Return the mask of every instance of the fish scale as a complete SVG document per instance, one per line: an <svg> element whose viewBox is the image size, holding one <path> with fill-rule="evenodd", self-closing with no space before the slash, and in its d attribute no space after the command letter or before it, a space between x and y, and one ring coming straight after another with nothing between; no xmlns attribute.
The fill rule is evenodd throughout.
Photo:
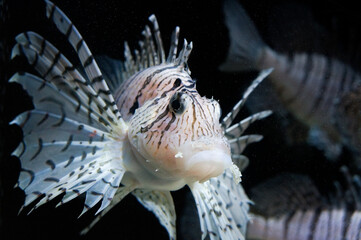
<svg viewBox="0 0 361 240"><path fill-rule="evenodd" d="M144 207L153 212L172 239L176 238L176 216L174 204L170 192L188 185L196 200L202 229L202 240L209 234L211 239L244 239L248 217L249 201L240 183L241 174L238 167L232 162L232 157L243 169L247 164L242 152L247 144L261 140L259 135L240 136L251 123L269 116L269 111L257 114L228 129L250 94L271 70L262 71L227 117L220 122L221 109L218 102L199 95L187 63L193 45L184 40L183 47L178 53L179 27L173 31L168 57L165 55L158 24L154 14L149 17L152 28L146 26L138 48L133 54L125 43L125 62L103 56L94 58L85 41L73 24L58 7L49 1L45 0L47 17L66 38L80 59L81 66L77 68L52 44L36 33L30 31L18 35L11 57L24 56L41 77L28 73L15 75L9 80L18 83L33 97L34 109L20 115L13 121L23 128L24 142L12 153L20 158L22 166L18 186L24 190L26 195L24 207L41 197L34 209L64 193L58 207L85 193L83 214L101 202L96 218L81 233L86 234L103 216L131 192ZM225 131L232 135L228 140Z"/></svg>

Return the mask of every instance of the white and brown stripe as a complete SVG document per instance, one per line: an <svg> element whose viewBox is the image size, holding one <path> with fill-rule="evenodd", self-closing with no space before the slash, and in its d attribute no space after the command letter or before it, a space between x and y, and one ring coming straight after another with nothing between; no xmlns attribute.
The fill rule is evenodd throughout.
<svg viewBox="0 0 361 240"><path fill-rule="evenodd" d="M345 105L354 105L355 110L358 106L358 102L351 91L361 84L361 75L347 63L341 61L332 56L328 56L317 53L310 53L294 52L290 48L288 54L278 52L270 48L263 40L252 20L237 0L224 0L225 22L229 30L230 46L227 59L221 66L221 70L228 71L258 70L271 67L275 69L270 76L271 85L274 91L266 96L262 96L265 100L269 100L276 104L282 103L280 107L275 107L282 116L287 111L311 129L309 136L310 142L323 150L328 157L335 159L341 153L341 146L345 141L341 137L346 138L354 150L360 148L360 136L347 136L358 128L349 125L357 125L359 118L356 111L348 112ZM314 137L316 132L322 137ZM347 124L343 120L347 116Z"/></svg>
<svg viewBox="0 0 361 240"><path fill-rule="evenodd" d="M274 70L270 77L281 100L289 110L290 110L301 120L311 125L315 124L325 129L334 140L338 139L339 135L334 124L336 106L336 102L341 99L343 95L347 93L352 89L354 85L361 82L361 77L349 66L334 58L330 58L317 54L295 54L290 57L276 53L267 47L260 63L260 67L274 67Z"/></svg>
<svg viewBox="0 0 361 240"><path fill-rule="evenodd" d="M252 190L255 203L253 218L249 225L247 236L250 239L262 239L273 240L277 239L290 240L308 240L331 239L340 240L345 239L356 240L361 238L361 234L360 183L360 178L356 175L351 177L346 168L341 168L346 177L347 186L345 190L341 190L341 185L337 182L334 183L336 187L336 194L331 194L328 196L322 196L314 183L308 176L295 174L286 174L280 175L266 182L261 184Z"/></svg>
<svg viewBox="0 0 361 240"><path fill-rule="evenodd" d="M102 201L98 212L103 211L83 233L87 232L100 218L127 195L132 192L139 202L154 213L168 232L171 240L176 238L174 205L170 192L188 184L196 200L200 218L203 239L208 233L211 239L244 239L245 227L248 220L248 199L239 183L241 173L232 162L232 158L243 161L241 153L248 143L260 140L260 135L240 136L251 123L270 115L269 111L256 114L233 126L229 127L251 92L270 72L262 72L221 124L220 119L220 107L217 101L200 96L196 89L196 83L191 77L187 62L193 45L185 41L181 51L177 51L179 28L174 30L169 54L166 59L157 21L153 15L149 19L153 25L153 31L147 26L143 32L144 40L139 43L140 49L132 53L125 43L125 62L108 63L108 68L102 69L106 78L119 78L111 80L114 97L86 43L75 27L59 8L49 1L45 0L47 16L65 36L76 52L81 63L80 70L76 69L56 47L34 32L28 32L18 35L12 56L23 55L41 77L27 73L14 75L9 81L19 83L33 98L34 109L21 114L14 119L12 123L20 125L24 133L23 143L12 153L21 159L22 168L18 183L26 195L24 207L43 195L35 208L65 193L59 204L63 204L85 193L86 197L82 214Z"/></svg>

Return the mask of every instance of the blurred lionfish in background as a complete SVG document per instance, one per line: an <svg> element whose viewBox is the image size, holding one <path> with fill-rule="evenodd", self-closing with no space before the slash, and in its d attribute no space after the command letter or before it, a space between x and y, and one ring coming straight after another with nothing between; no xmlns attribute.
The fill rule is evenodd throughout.
<svg viewBox="0 0 361 240"><path fill-rule="evenodd" d="M226 0L224 6L225 22L229 30L230 46L227 59L221 66L220 70L235 72L260 69L273 67L274 69L269 78L275 93L274 95L292 115L310 128L309 137L310 142L323 150L329 159L337 159L342 149L342 143L354 153L357 166L359 162L361 137L359 130L361 121L359 110L360 102L356 96L360 90L361 76L349 65L333 57L328 57L319 53L294 53L286 54L278 52L272 49L263 41L254 24L240 4L234 0Z"/></svg>
<svg viewBox="0 0 361 240"><path fill-rule="evenodd" d="M333 182L334 189L326 194L322 192L312 179L311 177L305 174L287 173L282 173L257 185L251 190L250 195L251 199L256 203L252 211L252 221L248 226L247 235L247 239L276 239L295 240L311 239L356 240L361 238L361 178L357 175L352 176L344 165L340 170L343 175L342 184L339 180Z"/></svg>
<svg viewBox="0 0 361 240"><path fill-rule="evenodd" d="M24 207L39 199L34 209L64 193L60 206L86 192L83 214L101 201L97 218L81 233L86 233L103 215L130 193L147 209L153 212L168 232L170 239L176 239L176 212L170 192L188 185L195 199L202 231L202 240L208 236L212 239L244 239L248 218L249 200L240 183L241 171L247 164L247 158L241 154L247 144L261 140L261 135L240 136L250 124L269 115L271 111L264 111L253 115L231 126L232 122L250 94L271 70L262 71L230 113L220 121L220 107L217 101L200 96L196 89L196 82L191 78L187 61L193 46L185 40L182 50L177 54L179 27L174 30L168 57L166 59L157 21L154 15L149 18L153 26L153 31L147 26L143 32L144 41L140 42L140 49L133 54L125 43L125 62L104 57L94 58L83 38L73 24L57 6L46 0L46 15L65 36L79 57L82 67L78 69L53 45L35 32L23 32L16 37L17 43L13 49L12 57L24 56L41 77L28 73L17 73L9 80L20 84L33 98L34 109L21 114L12 121L23 128L24 140L13 153L21 159L21 171L17 185L26 192Z"/></svg>
<svg viewBox="0 0 361 240"><path fill-rule="evenodd" d="M250 215L253 220L249 222L246 239L360 239L361 214L360 207L361 200L360 159L360 88L360 75L350 66L335 58L327 57L318 53L293 53L288 55L277 52L269 47L261 38L253 23L239 3L234 0L226 0L224 6L225 21L229 30L230 46L226 62L221 66L221 70L234 72L261 69L265 67L275 67L269 78L276 96L285 107L289 111L298 119L309 126L312 131L310 135L321 140L319 147L322 147L328 157L342 161L338 157L342 144L348 147L354 154L355 161L349 161L355 174L350 174L347 166L341 167L340 171L343 176L341 181L336 180L337 176L333 176L333 188L326 183L330 168L324 166L317 174L319 178L323 180L323 185L313 179L312 174L282 171L256 185L251 187L249 193L250 198L255 204L251 206ZM336 167L340 164L332 162L331 166ZM276 164L278 159L272 159L272 164Z"/></svg>

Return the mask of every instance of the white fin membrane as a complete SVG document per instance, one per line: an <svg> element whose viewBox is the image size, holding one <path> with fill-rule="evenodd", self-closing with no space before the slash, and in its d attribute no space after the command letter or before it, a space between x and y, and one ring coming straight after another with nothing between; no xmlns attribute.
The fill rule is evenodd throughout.
<svg viewBox="0 0 361 240"><path fill-rule="evenodd" d="M195 199L201 225L202 239L205 239L207 235L212 239L244 239L247 223L249 220L248 216L249 204L250 202L242 187L236 183L230 169L227 169L224 173L216 178L211 178L210 180L203 183L196 183L190 186L193 195Z"/></svg>
<svg viewBox="0 0 361 240"><path fill-rule="evenodd" d="M136 189L132 193L145 208L154 213L159 220L162 226L165 227L169 234L169 238L173 240L176 239L176 214L174 205L172 197L169 191L159 191L153 190Z"/></svg>
<svg viewBox="0 0 361 240"><path fill-rule="evenodd" d="M122 156L118 154L122 149L126 128L125 124L121 118L108 87L102 77L99 69L89 50L76 29L66 16L51 2L45 1L47 5L47 14L54 22L63 34L65 26L67 30L66 35L70 43L74 46L75 41L79 40L77 52L85 71L86 75L82 75L55 47L39 35L33 32L20 33L16 39L17 43L13 49L12 56L23 55L39 74L41 78L28 73L22 74L15 74L10 81L19 83L33 98L34 109L21 114L12 122L18 124L23 128L24 136L23 142L13 153L21 159L22 167L18 184L26 193L25 207L40 196L44 196L35 206L35 208L66 192L60 204L67 202L85 192L86 196L84 212L102 200L101 210L107 207L117 191L125 170L122 164Z"/></svg>

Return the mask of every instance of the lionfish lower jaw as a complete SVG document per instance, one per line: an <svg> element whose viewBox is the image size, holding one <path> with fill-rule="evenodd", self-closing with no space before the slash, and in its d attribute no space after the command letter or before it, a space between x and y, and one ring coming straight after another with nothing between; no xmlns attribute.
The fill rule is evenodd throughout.
<svg viewBox="0 0 361 240"><path fill-rule="evenodd" d="M220 150L205 150L194 154L191 158L186 161L185 165L185 169L188 174L193 177L200 182L204 182L213 177L216 177L223 173L225 169L232 165L232 160L229 154L227 154Z"/></svg>

